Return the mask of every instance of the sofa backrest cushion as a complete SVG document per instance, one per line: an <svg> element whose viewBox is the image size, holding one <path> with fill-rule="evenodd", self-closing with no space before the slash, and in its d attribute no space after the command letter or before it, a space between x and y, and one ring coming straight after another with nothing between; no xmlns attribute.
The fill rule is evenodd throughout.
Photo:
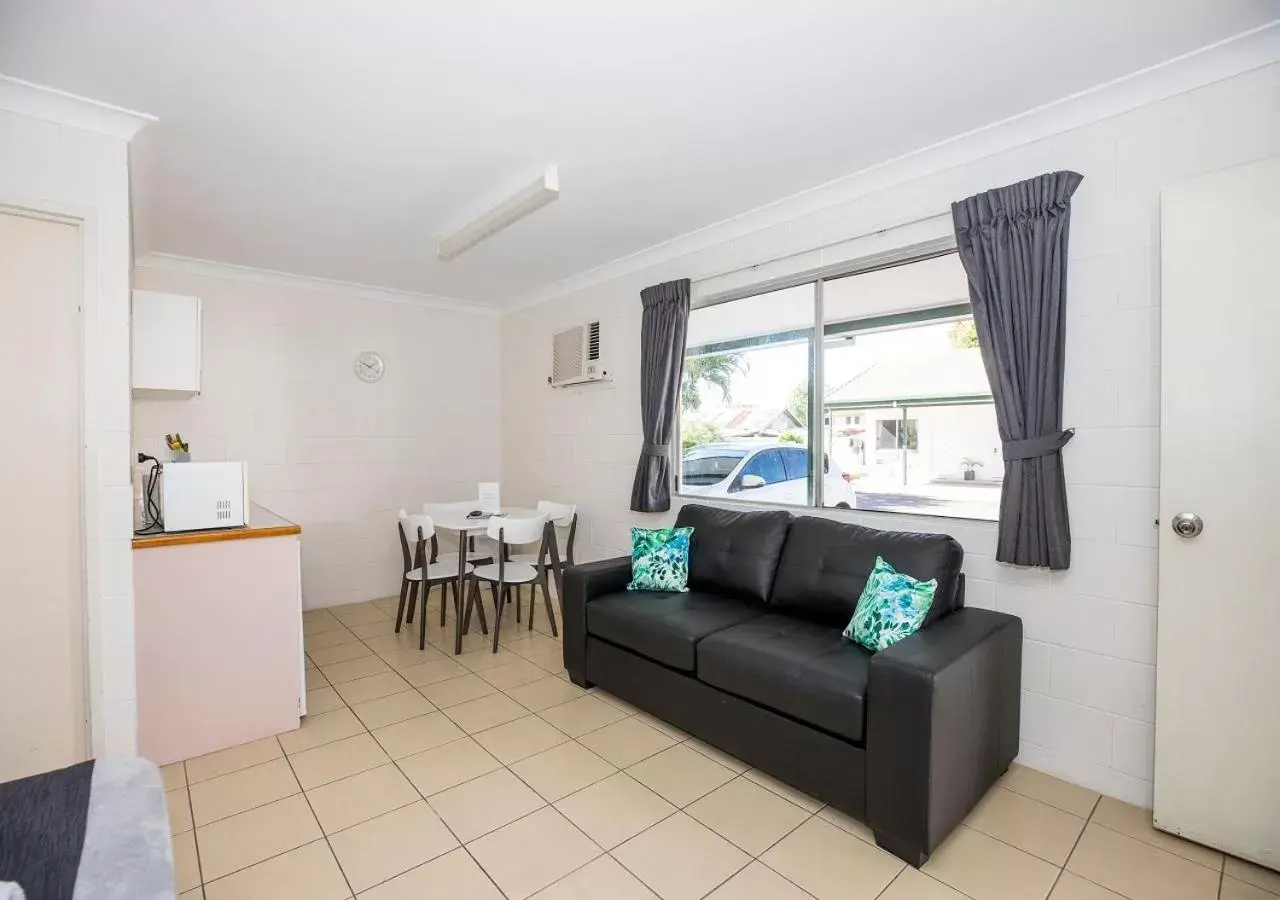
<svg viewBox="0 0 1280 900"><path fill-rule="evenodd" d="M949 535L885 531L803 515L794 519L779 564L771 600L777 611L843 628L848 623L878 555L897 570L920 580L937 579L938 583L933 604L921 627L925 627L963 603L958 591L963 554L962 546Z"/></svg>
<svg viewBox="0 0 1280 900"><path fill-rule="evenodd" d="M781 554L793 516L785 511L740 512L694 504L682 506L677 518L676 527L692 527L689 567L689 587L694 590L708 591L767 603Z"/></svg>

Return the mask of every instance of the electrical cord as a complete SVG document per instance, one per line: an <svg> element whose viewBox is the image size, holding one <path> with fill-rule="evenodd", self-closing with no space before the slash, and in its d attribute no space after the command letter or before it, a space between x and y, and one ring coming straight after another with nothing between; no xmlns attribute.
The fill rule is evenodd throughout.
<svg viewBox="0 0 1280 900"><path fill-rule="evenodd" d="M162 468L160 461L156 458L146 454L138 453L138 464L150 460L153 464L146 478L143 494L143 527L133 533L138 536L153 534L163 531L163 521L160 505L155 495L155 491Z"/></svg>

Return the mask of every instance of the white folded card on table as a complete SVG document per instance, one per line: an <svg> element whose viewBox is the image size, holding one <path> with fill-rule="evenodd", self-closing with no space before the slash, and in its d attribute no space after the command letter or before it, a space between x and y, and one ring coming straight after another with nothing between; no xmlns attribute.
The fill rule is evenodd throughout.
<svg viewBox="0 0 1280 900"><path fill-rule="evenodd" d="M479 507L483 512L495 514L500 512L500 496L499 483L481 482L478 486L478 493Z"/></svg>

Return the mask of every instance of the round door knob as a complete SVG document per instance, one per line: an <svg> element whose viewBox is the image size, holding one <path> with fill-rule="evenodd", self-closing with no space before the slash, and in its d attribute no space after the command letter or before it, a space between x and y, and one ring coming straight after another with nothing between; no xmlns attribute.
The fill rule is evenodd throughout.
<svg viewBox="0 0 1280 900"><path fill-rule="evenodd" d="M1199 515L1192 513L1179 513L1172 518L1172 527L1175 533L1184 538L1192 538L1201 534L1204 528L1204 523Z"/></svg>

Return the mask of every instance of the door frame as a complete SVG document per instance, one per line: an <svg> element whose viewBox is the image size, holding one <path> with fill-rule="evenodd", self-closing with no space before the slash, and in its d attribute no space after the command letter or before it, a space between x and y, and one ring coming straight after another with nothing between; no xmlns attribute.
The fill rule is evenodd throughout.
<svg viewBox="0 0 1280 900"><path fill-rule="evenodd" d="M99 344L96 217L90 209L50 201L0 195L0 214L60 223L75 228L79 246L80 271L78 353L80 467L78 489L78 507L81 520L79 553L81 563L79 584L84 666L84 724L85 746L91 758L105 749L105 737L101 728L104 698L101 646L102 619L99 600L101 575L89 552L91 532L96 532L98 519L96 513L100 503L97 475L102 436L96 433L88 413L94 388L88 376L90 351Z"/></svg>

